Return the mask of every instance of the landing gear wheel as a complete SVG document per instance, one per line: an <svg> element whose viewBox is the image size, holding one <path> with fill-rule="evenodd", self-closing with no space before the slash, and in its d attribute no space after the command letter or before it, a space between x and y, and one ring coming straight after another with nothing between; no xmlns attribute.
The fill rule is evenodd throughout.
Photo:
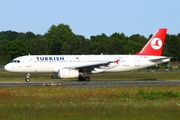
<svg viewBox="0 0 180 120"><path fill-rule="evenodd" d="M30 78L26 78L25 82L26 80L26 82L30 82Z"/></svg>
<svg viewBox="0 0 180 120"><path fill-rule="evenodd" d="M78 78L79 81L84 81L84 77L80 75Z"/></svg>
<svg viewBox="0 0 180 120"><path fill-rule="evenodd" d="M25 80L26 82L30 82L30 73L27 73L26 79Z"/></svg>
<svg viewBox="0 0 180 120"><path fill-rule="evenodd" d="M90 81L90 77L89 76L85 76L84 79L86 81Z"/></svg>

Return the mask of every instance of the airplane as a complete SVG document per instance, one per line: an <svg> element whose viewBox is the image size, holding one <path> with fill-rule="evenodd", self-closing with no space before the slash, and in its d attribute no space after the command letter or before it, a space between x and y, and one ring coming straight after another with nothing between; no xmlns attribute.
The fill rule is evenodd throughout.
<svg viewBox="0 0 180 120"><path fill-rule="evenodd" d="M14 59L4 67L6 71L21 73L27 73L25 81L30 83L30 74L33 73L49 73L51 78L78 78L79 81L90 81L90 77L87 75L97 73L118 72L131 71L148 67L170 61L171 57L161 56L164 45L164 44L167 28L161 28L156 31L156 32L141 50L141 51L133 55L102 55L104 54L98 55L31 55L21 56Z"/></svg>

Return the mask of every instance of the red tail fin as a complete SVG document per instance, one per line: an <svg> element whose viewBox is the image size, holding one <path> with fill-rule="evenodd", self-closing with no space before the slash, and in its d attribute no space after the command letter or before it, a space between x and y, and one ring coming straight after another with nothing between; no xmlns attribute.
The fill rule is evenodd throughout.
<svg viewBox="0 0 180 120"><path fill-rule="evenodd" d="M161 56L164 44L166 34L167 28L161 28L157 30L157 31L151 38L148 42L139 53L135 54L138 55L150 55Z"/></svg>

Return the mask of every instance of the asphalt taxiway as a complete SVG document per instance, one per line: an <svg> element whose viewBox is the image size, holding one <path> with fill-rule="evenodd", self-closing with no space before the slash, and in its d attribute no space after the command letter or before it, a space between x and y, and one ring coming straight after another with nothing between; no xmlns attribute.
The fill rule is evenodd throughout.
<svg viewBox="0 0 180 120"><path fill-rule="evenodd" d="M171 85L176 86L180 85L180 80L168 80L164 81L166 80L157 81L151 80L153 81L70 81L64 82L66 81L60 82L0 82L0 86L13 86L11 87L16 86L59 86L76 87L105 87L122 86L158 86Z"/></svg>

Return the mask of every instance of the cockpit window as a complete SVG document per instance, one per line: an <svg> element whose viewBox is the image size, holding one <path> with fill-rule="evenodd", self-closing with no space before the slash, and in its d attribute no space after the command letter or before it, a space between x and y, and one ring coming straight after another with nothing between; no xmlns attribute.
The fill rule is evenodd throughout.
<svg viewBox="0 0 180 120"><path fill-rule="evenodd" d="M11 63L20 63L20 60L12 60Z"/></svg>

